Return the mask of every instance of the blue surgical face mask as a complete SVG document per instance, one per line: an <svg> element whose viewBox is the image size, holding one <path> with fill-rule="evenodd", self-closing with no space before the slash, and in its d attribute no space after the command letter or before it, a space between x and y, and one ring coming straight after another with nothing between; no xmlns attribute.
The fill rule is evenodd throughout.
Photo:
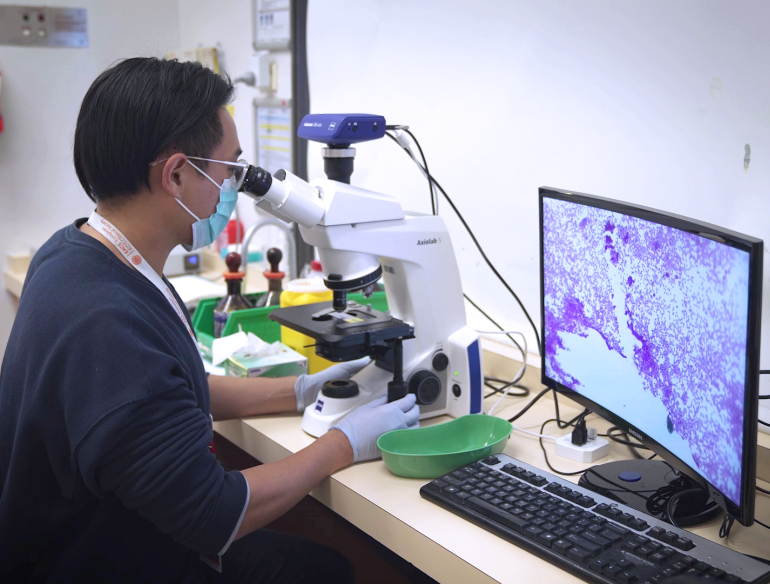
<svg viewBox="0 0 770 584"><path fill-rule="evenodd" d="M239 175L247 165L240 162L236 163L192 157L188 157L220 163L238 167L238 171L231 177L224 180L221 186L199 167L188 160L189 164L220 189L219 201L215 211L209 218L201 219L186 207L180 200L175 198L178 204L197 220L192 224L193 239L191 245L182 245L189 252L212 244L227 225L234 210L238 199L237 189L239 181Z"/></svg>

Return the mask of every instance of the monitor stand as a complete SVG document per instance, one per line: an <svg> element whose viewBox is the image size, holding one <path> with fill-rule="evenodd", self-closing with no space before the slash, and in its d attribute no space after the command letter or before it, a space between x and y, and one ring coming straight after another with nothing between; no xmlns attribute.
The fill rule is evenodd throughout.
<svg viewBox="0 0 770 584"><path fill-rule="evenodd" d="M702 492L684 496L675 503L674 518L680 527L684 527L701 523L710 519L720 512L719 506L700 485L665 462L646 460L624 460L597 465L587 470L580 478L579 485L583 487L661 520L665 521L666 507L669 496L675 492L686 489L701 489Z"/></svg>

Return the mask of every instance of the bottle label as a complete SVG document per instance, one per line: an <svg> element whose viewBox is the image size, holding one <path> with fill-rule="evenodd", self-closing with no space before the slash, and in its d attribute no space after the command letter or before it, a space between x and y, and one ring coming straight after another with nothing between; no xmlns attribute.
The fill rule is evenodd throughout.
<svg viewBox="0 0 770 584"><path fill-rule="evenodd" d="M230 314L231 313L219 311L214 311L214 337L219 338L221 337Z"/></svg>

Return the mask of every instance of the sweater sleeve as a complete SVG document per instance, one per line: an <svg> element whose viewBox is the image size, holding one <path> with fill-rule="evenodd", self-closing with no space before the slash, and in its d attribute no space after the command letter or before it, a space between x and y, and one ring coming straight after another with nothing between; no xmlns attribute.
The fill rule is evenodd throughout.
<svg viewBox="0 0 770 584"><path fill-rule="evenodd" d="M205 554L219 554L230 541L242 517L243 510L248 498L248 487L245 477L239 472L225 472L209 449L212 433L207 416L197 407L191 391L181 384L172 389L127 404L103 419L99 424L80 444L76 456L86 487L99 496L115 495L125 506L151 521L159 530L170 535L181 544Z"/></svg>

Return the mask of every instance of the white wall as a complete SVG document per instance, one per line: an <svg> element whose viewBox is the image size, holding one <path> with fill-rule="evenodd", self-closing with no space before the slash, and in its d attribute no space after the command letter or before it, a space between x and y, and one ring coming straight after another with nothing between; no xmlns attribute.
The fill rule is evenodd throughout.
<svg viewBox="0 0 770 584"><path fill-rule="evenodd" d="M93 207L77 181L72 162L72 146L75 123L84 94L97 75L118 59L135 56L160 56L179 45L178 0L138 0L115 2L100 0L45 0L45 6L75 6L87 8L90 47L86 49L38 48L0 46L0 66L2 70L2 94L5 129L0 135L0 265L4 270L6 253L27 251L40 246L57 230L78 218L89 215ZM4 353L15 313L16 301L4 289L0 294L0 355Z"/></svg>
<svg viewBox="0 0 770 584"><path fill-rule="evenodd" d="M765 1L677 0L616 1L612 0L488 0L480 3L467 0L328 0L310 2L308 36L312 112L360 112L384 114L389 123L409 124L421 142L432 172L465 216L493 263L517 292L539 326L538 186L548 185L638 203L703 220L770 241L770 69L766 22L770 22L770 5ZM407 208L429 211L427 184L405 154L387 139L359 147L353 184L396 195ZM444 201L440 213L449 223L466 293L508 328L522 330L535 340L515 302L490 272ZM319 147L310 146L310 176L323 173ZM743 168L744 144L751 144L752 160L748 173ZM470 306L468 313L475 325L491 328ZM770 346L765 335L762 363L770 365ZM765 268L765 298L770 292L770 269Z"/></svg>
<svg viewBox="0 0 770 584"><path fill-rule="evenodd" d="M539 323L537 186L549 185L630 201L708 221L770 241L770 168L769 46L763 29L770 16L770 5L762 0L729 3L718 0L572 1L564 0L310 0L308 29L311 112L380 112L392 123L408 123L421 141L432 170L466 217L488 254ZM40 245L54 230L91 209L72 172L70 147L78 106L91 80L112 61L124 56L162 54L171 49L222 44L228 71L235 77L247 69L251 53L251 1L170 0L123 2L87 1L91 47L86 50L0 48L7 130L0 137L0 253ZM358 147L354 184L396 195L408 209L429 210L427 183L404 154L387 139ZM450 226L467 293L507 327L530 332L516 304L489 271L443 200L440 211ZM253 161L252 89L240 85L234 111L245 156ZM13 314L13 302L5 292L0 302L0 351L4 347ZM320 146L310 145L310 176L322 175ZM751 144L752 160L748 173L743 170L744 144ZM473 324L490 326L468 309ZM763 342L763 355L770 355L770 343ZM241 213L248 216L250 205L241 203ZM278 95L289 97L284 81Z"/></svg>

